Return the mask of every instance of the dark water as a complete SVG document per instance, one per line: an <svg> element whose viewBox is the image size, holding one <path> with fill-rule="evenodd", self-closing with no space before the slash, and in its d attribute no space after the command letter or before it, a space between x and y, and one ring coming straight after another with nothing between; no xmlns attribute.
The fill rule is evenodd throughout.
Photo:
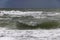
<svg viewBox="0 0 60 40"><path fill-rule="evenodd" d="M38 13L32 13L32 14L30 14L32 12L28 13L26 12L27 14L30 14L30 15L21 15L19 17L17 17L18 16L16 13L15 17L12 17L11 15L8 15L8 14L5 15L5 14L2 16L0 18L3 18L3 19L0 19L0 27L7 27L7 28L12 28L13 29L17 28L17 29L25 29L26 28L26 29L34 29L39 27L41 27L41 25L40 24L42 24L42 26L45 25L44 28L47 28L45 26L48 26L49 27L49 26L54 26L56 24L58 25L58 23L57 22L59 22L59 24L60 24L60 15L52 16L51 15L56 14L55 12L51 12L51 13L48 12L42 12L42 14L41 14L40 13L38 14ZM40 18L36 18L36 17L40 17ZM51 15L48 15L48 14L51 14ZM45 18L42 18L42 17L45 17ZM56 22L53 22L53 21L56 21ZM21 12L24 13L24 12ZM13 14L12 15L14 16ZM46 22L44 23L44 22ZM38 25L40 25L38 26ZM17 16L16 15L17 15ZM52 21L52 22L51 22ZM42 23L43 23L43 24ZM46 23L46 24L45 24ZM48 24L49 24L49 25ZM52 25L53 24L53 25ZM59 25L60 26L60 25Z"/></svg>

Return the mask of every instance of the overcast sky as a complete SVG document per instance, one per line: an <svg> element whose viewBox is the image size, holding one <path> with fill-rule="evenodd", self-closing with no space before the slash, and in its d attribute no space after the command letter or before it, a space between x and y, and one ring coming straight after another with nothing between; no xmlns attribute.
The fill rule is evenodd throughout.
<svg viewBox="0 0 60 40"><path fill-rule="evenodd" d="M0 0L0 8L60 8L60 0Z"/></svg>

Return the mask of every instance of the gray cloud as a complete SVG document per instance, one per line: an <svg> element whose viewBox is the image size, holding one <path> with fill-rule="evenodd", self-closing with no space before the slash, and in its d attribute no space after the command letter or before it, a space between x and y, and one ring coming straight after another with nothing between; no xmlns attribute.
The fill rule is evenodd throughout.
<svg viewBox="0 0 60 40"><path fill-rule="evenodd" d="M10 0L0 0L0 8L3 7L5 7L6 3Z"/></svg>
<svg viewBox="0 0 60 40"><path fill-rule="evenodd" d="M1 7L10 8L56 8L60 7L60 0L0 0L0 9Z"/></svg>

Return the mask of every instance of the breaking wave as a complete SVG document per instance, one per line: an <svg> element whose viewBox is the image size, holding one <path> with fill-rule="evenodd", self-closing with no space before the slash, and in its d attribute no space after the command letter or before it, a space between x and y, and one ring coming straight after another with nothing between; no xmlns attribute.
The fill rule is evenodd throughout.
<svg viewBox="0 0 60 40"><path fill-rule="evenodd" d="M0 11L1 16L0 14L1 18L0 19L0 40L60 40L60 28L52 29L40 29L26 30L20 30L16 29L16 24L17 20L18 22L30 25L34 25L33 26L40 23L53 20L59 21L60 19L59 20L60 16L60 13L58 12L59 13L55 12L50 12L36 11L37 12L33 11L32 12L30 11L26 12L18 11Z"/></svg>

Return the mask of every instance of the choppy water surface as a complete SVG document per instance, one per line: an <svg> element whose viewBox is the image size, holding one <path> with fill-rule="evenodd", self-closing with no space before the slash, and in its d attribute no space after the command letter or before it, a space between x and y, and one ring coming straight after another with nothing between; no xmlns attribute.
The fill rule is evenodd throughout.
<svg viewBox="0 0 60 40"><path fill-rule="evenodd" d="M16 24L16 22L18 22L30 25L34 25L44 22L48 21L55 20L59 22L60 22L60 13L58 12L59 13L55 12L46 12L40 11L34 12L36 11L31 12L31 11L26 12L16 11L0 11L1 12L0 15L1 13L0 18L0 40L60 40L60 28L52 29L42 29L28 30L18 30Z"/></svg>
<svg viewBox="0 0 60 40"><path fill-rule="evenodd" d="M36 30L13 30L6 28L0 28L0 40L60 40L60 29L53 29L47 30L43 29L45 30L40 29Z"/></svg>

